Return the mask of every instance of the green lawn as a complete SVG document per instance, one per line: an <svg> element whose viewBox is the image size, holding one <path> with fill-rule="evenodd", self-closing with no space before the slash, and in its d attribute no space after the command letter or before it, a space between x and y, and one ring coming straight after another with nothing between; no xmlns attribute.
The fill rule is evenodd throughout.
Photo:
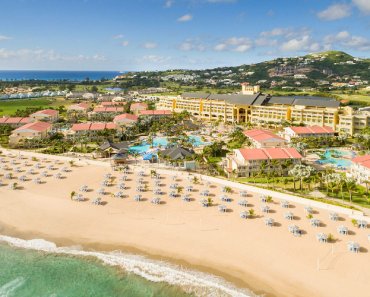
<svg viewBox="0 0 370 297"><path fill-rule="evenodd" d="M67 106L72 103L68 102L63 98L36 98L34 99L22 99L7 101L0 101L0 116L5 116L3 115L11 116L18 110L24 110L28 108L51 108L49 107L57 108L62 105Z"/></svg>

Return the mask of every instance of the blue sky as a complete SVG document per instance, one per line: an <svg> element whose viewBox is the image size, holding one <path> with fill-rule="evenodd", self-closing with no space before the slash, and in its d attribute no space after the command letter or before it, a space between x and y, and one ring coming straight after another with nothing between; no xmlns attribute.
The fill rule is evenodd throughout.
<svg viewBox="0 0 370 297"><path fill-rule="evenodd" d="M227 66L253 63L278 57L293 56L330 49L343 50L358 57L370 57L370 0L115 0L0 0L1 13L0 24L0 69L5 70L31 69L44 70L157 70L173 68L201 69L209 67Z"/></svg>

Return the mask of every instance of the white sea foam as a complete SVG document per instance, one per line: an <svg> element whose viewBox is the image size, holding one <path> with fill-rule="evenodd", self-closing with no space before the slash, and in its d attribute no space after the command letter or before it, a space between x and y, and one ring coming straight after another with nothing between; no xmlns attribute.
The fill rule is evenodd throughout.
<svg viewBox="0 0 370 297"><path fill-rule="evenodd" d="M6 297L11 296L13 292L23 285L25 283L25 279L23 277L19 277L5 284L0 287L0 297Z"/></svg>
<svg viewBox="0 0 370 297"><path fill-rule="evenodd" d="M182 287L186 292L194 294L198 296L216 297L221 296L244 297L256 296L245 290L236 288L224 280L215 276L191 270L162 261L152 260L142 256L117 252L109 252L111 253L84 251L68 247L57 247L54 243L40 239L26 240L0 235L0 241L5 242L16 247L42 251L50 253L65 254L80 256L92 256L102 261L106 264L123 268L127 272L133 273L153 282L165 282L169 284ZM0 292L0 297L4 296Z"/></svg>

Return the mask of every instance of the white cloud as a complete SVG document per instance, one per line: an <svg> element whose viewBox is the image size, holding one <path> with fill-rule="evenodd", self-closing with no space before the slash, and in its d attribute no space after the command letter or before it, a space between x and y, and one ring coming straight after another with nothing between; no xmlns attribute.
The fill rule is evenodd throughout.
<svg viewBox="0 0 370 297"><path fill-rule="evenodd" d="M0 35L0 41L3 41L13 39L11 37L3 35Z"/></svg>
<svg viewBox="0 0 370 297"><path fill-rule="evenodd" d="M205 45L198 39L187 39L178 46L178 48L182 51L205 51L206 49L206 45Z"/></svg>
<svg viewBox="0 0 370 297"><path fill-rule="evenodd" d="M192 20L193 18L194 17L190 14L186 14L182 16L177 19L178 22L187 22Z"/></svg>
<svg viewBox="0 0 370 297"><path fill-rule="evenodd" d="M163 63L168 62L171 58L172 57L167 57L155 55L144 55L140 60L140 62L158 63L160 64Z"/></svg>
<svg viewBox="0 0 370 297"><path fill-rule="evenodd" d="M366 14L370 14L370 1L368 0L352 0L352 1L357 8L361 11Z"/></svg>
<svg viewBox="0 0 370 297"><path fill-rule="evenodd" d="M142 45L142 46L147 49L153 49L157 47L158 46L157 43L153 42L147 42Z"/></svg>
<svg viewBox="0 0 370 297"><path fill-rule="evenodd" d="M81 55L67 55L59 53L53 50L35 49L27 49L9 50L1 47L0 52L0 60L11 60L34 61L61 61L65 62L70 61L74 62L87 61L105 61L106 59L104 56L97 54L90 56L79 54Z"/></svg>
<svg viewBox="0 0 370 297"><path fill-rule="evenodd" d="M165 9L166 8L168 8L173 7L171 6L175 3L174 2L173 0L166 0L164 4Z"/></svg>
<svg viewBox="0 0 370 297"><path fill-rule="evenodd" d="M324 42L331 46L332 46L339 47L337 46L343 47L347 49L362 51L366 51L370 50L370 40L364 37L351 35L348 31L341 31L336 34L332 35L328 35L324 37Z"/></svg>
<svg viewBox="0 0 370 297"><path fill-rule="evenodd" d="M125 47L129 45L129 41L125 40L121 42L121 44L124 48Z"/></svg>
<svg viewBox="0 0 370 297"><path fill-rule="evenodd" d="M319 51L323 49L320 45L320 44L312 40L311 36L309 35L302 35L304 36L300 37L289 39L285 41L281 44L280 49L285 52L298 52L302 51L311 52Z"/></svg>
<svg viewBox="0 0 370 297"><path fill-rule="evenodd" d="M125 36L122 34L116 34L118 35L114 35L113 38L114 39L121 39Z"/></svg>
<svg viewBox="0 0 370 297"><path fill-rule="evenodd" d="M249 50L253 47L253 43L249 38L245 37L232 37L230 38L222 41L214 46L214 50L219 51L225 51L229 50L230 51L241 52L245 52Z"/></svg>
<svg viewBox="0 0 370 297"><path fill-rule="evenodd" d="M318 18L322 19L320 20L331 21L341 19L348 17L352 14L351 9L352 9L350 5L342 3L343 4L334 4L330 6L326 9L317 13Z"/></svg>

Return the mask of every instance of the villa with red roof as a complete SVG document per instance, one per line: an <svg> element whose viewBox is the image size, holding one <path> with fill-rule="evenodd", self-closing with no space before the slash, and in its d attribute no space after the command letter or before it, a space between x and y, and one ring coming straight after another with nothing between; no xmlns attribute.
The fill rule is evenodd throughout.
<svg viewBox="0 0 370 297"><path fill-rule="evenodd" d="M253 129L251 130L247 130L243 132L246 137L250 140L254 147L259 148L280 147L284 147L287 143L287 141L281 137L271 132L271 131L259 129Z"/></svg>
<svg viewBox="0 0 370 297"><path fill-rule="evenodd" d="M74 135L93 134L99 131L108 130L116 130L117 128L116 124L112 122L87 122L85 123L81 123L73 124L70 130L70 134Z"/></svg>
<svg viewBox="0 0 370 297"><path fill-rule="evenodd" d="M124 114L118 115L114 117L113 122L118 126L125 126L135 124L138 120L138 116L131 114L126 113Z"/></svg>
<svg viewBox="0 0 370 297"><path fill-rule="evenodd" d="M147 110L148 108L148 107L147 103L141 102L137 103L135 103L131 104L130 108L130 112L131 111L135 114L139 114L140 111Z"/></svg>
<svg viewBox="0 0 370 297"><path fill-rule="evenodd" d="M84 103L80 103L72 105L68 107L68 112L76 112L87 113L88 110L90 106L88 103L82 102Z"/></svg>
<svg viewBox="0 0 370 297"><path fill-rule="evenodd" d="M58 120L59 116L59 112L56 110L48 109L44 109L46 110L41 110L34 113L29 116L35 121L41 121L54 122Z"/></svg>
<svg viewBox="0 0 370 297"><path fill-rule="evenodd" d="M294 148L243 148L233 150L233 153L226 156L226 161L224 165L224 171L230 175L235 171L238 177L249 177L257 175L261 170L265 173L272 172L276 172L277 175L287 175L287 167L288 163L292 165L300 163L302 158L301 154Z"/></svg>
<svg viewBox="0 0 370 297"><path fill-rule="evenodd" d="M0 125L8 125L15 128L19 127L25 124L29 123L33 121L30 117L1 117L0 120Z"/></svg>
<svg viewBox="0 0 370 297"><path fill-rule="evenodd" d="M33 122L24 125L12 131L12 133L9 137L9 143L10 145L14 145L25 139L43 138L47 137L52 128L51 124L47 122Z"/></svg>
<svg viewBox="0 0 370 297"><path fill-rule="evenodd" d="M143 117L154 118L159 118L163 117L172 116L172 111L168 110L140 110L139 112L139 116Z"/></svg>
<svg viewBox="0 0 370 297"><path fill-rule="evenodd" d="M366 155L362 156L356 157L351 160L352 163L349 174L347 175L353 178L360 184L364 184L366 180L367 181L370 181L370 155Z"/></svg>
<svg viewBox="0 0 370 297"><path fill-rule="evenodd" d="M301 137L331 137L335 135L335 131L330 127L326 126L320 126L317 125L313 126L307 126L303 127L299 126L295 127L288 127L284 128L284 136L286 140L290 141L294 138Z"/></svg>

